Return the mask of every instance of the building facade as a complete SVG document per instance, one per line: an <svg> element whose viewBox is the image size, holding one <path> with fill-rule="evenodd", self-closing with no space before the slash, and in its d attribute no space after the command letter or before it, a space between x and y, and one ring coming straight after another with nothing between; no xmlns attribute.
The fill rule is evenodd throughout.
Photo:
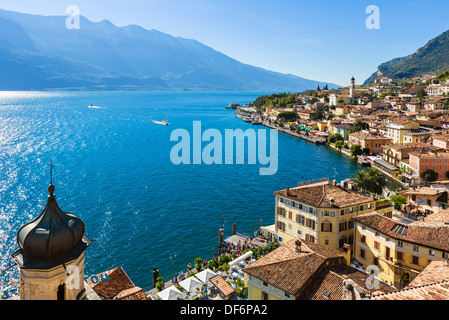
<svg viewBox="0 0 449 320"><path fill-rule="evenodd" d="M275 230L277 239L281 244L297 238L322 245L335 250L342 250L345 244L351 245L353 241L353 223L350 219L354 216L364 214L375 210L376 201L372 198L356 191L352 185L343 186L333 182L326 181L307 184L298 187L275 192L276 198Z"/></svg>
<svg viewBox="0 0 449 320"><path fill-rule="evenodd" d="M381 280L392 285L397 288L402 288L415 278L430 262L435 260L442 261L447 260L449 256L449 224L422 221L406 224L381 215L376 212L368 214L354 217L355 226L354 261L365 270L370 266L376 266L379 272L376 276Z"/></svg>
<svg viewBox="0 0 449 320"><path fill-rule="evenodd" d="M370 154L377 154L382 153L383 147L387 144L391 142L391 139L380 135L373 134L366 130L356 132L348 134L348 146L350 147L357 144L361 145L361 146L365 153Z"/></svg>
<svg viewBox="0 0 449 320"><path fill-rule="evenodd" d="M414 121L407 120L403 119L405 120L399 120L390 122L387 126L387 137L391 139L392 143L404 143L404 133L407 133L412 131L413 130L418 130L419 128L419 123Z"/></svg>
<svg viewBox="0 0 449 320"><path fill-rule="evenodd" d="M414 178L420 183L423 179L423 175L426 171L431 170L435 171L438 175L438 180L449 180L447 172L449 171L449 152L440 152L432 151L434 152L421 153L413 152L409 154L409 164L414 174Z"/></svg>

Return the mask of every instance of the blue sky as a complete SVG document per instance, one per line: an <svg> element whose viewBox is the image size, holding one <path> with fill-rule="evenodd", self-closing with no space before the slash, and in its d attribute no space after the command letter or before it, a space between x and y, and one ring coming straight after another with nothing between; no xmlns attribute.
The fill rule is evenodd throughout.
<svg viewBox="0 0 449 320"><path fill-rule="evenodd" d="M80 14L93 21L99 21L106 19L119 26L136 24L148 29L154 29L173 35L197 40L241 62L284 73L289 73L311 79L347 85L353 75L359 85L374 72L379 64L394 58L410 54L430 40L449 29L447 14L449 10L449 1L445 0L339 0L277 0L239 0L119 0L68 0L0 0L0 8L28 13L47 15L65 15L66 6L73 5L79 6ZM365 9L370 5L376 5L380 11L380 30L370 30L365 27L365 22L369 15Z"/></svg>

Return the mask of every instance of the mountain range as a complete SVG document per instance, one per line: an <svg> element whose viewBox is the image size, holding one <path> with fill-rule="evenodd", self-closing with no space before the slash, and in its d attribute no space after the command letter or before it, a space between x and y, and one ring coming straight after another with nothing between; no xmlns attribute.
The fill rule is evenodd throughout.
<svg viewBox="0 0 449 320"><path fill-rule="evenodd" d="M119 27L106 20L99 22L93 22L80 15L80 29L67 29L66 24L67 16L47 16L27 14L0 9L0 90L46 90L50 89L81 90L196 90L237 91L268 91L297 92L326 85L330 88L340 87L335 84L311 80L288 74L279 73L242 63L195 40L176 37L154 30L148 30L136 25Z"/></svg>
<svg viewBox="0 0 449 320"><path fill-rule="evenodd" d="M414 76L421 76L425 74L434 75L449 70L449 30L431 40L425 45L417 50L416 52L405 57L397 58L384 63L378 67L378 71L372 74L365 82L365 84L372 82L381 74L382 76L394 79L407 78Z"/></svg>

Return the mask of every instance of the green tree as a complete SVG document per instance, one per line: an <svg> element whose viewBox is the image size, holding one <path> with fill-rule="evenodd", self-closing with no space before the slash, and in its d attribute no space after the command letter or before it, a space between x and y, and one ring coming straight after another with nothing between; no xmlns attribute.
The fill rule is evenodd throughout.
<svg viewBox="0 0 449 320"><path fill-rule="evenodd" d="M202 267L202 259L203 258L199 257L194 260L195 262L195 268L199 271L201 271Z"/></svg>
<svg viewBox="0 0 449 320"><path fill-rule="evenodd" d="M356 157L363 154L363 152L362 148L360 144L356 144L352 145L350 149L351 155L352 157Z"/></svg>
<svg viewBox="0 0 449 320"><path fill-rule="evenodd" d="M343 138L341 134L340 133L336 133L331 135L328 137L328 143L335 143L336 141L343 140Z"/></svg>
<svg viewBox="0 0 449 320"><path fill-rule="evenodd" d="M219 264L217 259L212 259L214 260L209 261L207 265L207 269L208 268L212 270L216 269L217 267L218 269Z"/></svg>
<svg viewBox="0 0 449 320"><path fill-rule="evenodd" d="M437 180L439 176L434 170L430 169L429 169L422 174L422 178L429 182L432 182Z"/></svg>
<svg viewBox="0 0 449 320"><path fill-rule="evenodd" d="M386 180L380 171L373 167L369 167L355 172L351 180L357 184L360 187L366 190L377 194L381 194L384 186L386 185Z"/></svg>
<svg viewBox="0 0 449 320"><path fill-rule="evenodd" d="M222 266L222 270L226 272L229 271L230 267L228 263L224 263Z"/></svg>
<svg viewBox="0 0 449 320"><path fill-rule="evenodd" d="M418 93L417 94L417 98L418 98L421 103L427 95L426 91L424 89L420 89Z"/></svg>
<svg viewBox="0 0 449 320"><path fill-rule="evenodd" d="M361 120L362 119L357 119L354 124L353 128L349 131L352 133L357 132L362 130L366 130L370 128L369 127L368 123Z"/></svg>
<svg viewBox="0 0 449 320"><path fill-rule="evenodd" d="M296 113L292 111L285 111L287 112L282 112L278 114L277 118L278 120L282 120L286 122L290 122L295 121L299 118L298 117Z"/></svg>
<svg viewBox="0 0 449 320"><path fill-rule="evenodd" d="M226 263L229 263L231 259L228 255L224 255L220 257L219 260L219 264L222 265Z"/></svg>
<svg viewBox="0 0 449 320"><path fill-rule="evenodd" d="M339 140L335 142L335 146L338 150L342 151L341 150L344 145L344 141L343 140Z"/></svg>
<svg viewBox="0 0 449 320"><path fill-rule="evenodd" d="M395 196L391 196L390 199L394 204L394 208L397 210L402 210L403 206L407 203L407 199L404 196L400 195L393 195Z"/></svg>

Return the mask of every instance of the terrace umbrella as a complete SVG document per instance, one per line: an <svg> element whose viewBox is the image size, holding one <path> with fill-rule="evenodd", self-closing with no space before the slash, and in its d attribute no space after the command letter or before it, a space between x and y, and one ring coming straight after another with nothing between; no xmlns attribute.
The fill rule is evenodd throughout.
<svg viewBox="0 0 449 320"><path fill-rule="evenodd" d="M210 279L217 275L217 274L209 269L206 269L195 275L196 279L197 278L202 282L205 284L206 284L209 282L209 278Z"/></svg>
<svg viewBox="0 0 449 320"><path fill-rule="evenodd" d="M165 300L176 300L182 296L183 295L181 291L179 290L174 286L170 286L170 287L156 294L162 299Z"/></svg>
<svg viewBox="0 0 449 320"><path fill-rule="evenodd" d="M199 280L194 277L190 277L180 282L179 285L180 285L189 293L202 286L202 284Z"/></svg>

